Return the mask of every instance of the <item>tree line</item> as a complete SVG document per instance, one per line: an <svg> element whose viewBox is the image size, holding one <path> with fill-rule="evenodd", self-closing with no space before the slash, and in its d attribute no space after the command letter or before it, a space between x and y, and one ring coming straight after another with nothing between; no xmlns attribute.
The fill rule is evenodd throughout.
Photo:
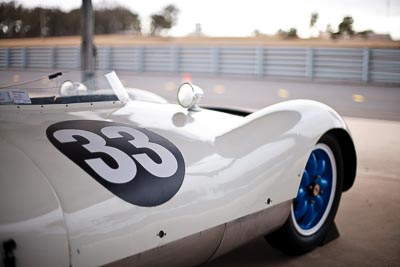
<svg viewBox="0 0 400 267"><path fill-rule="evenodd" d="M81 31L81 9L79 8L66 12L56 8L44 8L40 7L30 8L25 7L13 1L6 3L4 2L0 3L0 39L9 38L41 37L60 36L79 35ZM141 19L138 14L122 6L96 8L94 11L94 34L126 33L138 35L143 34ZM158 36L172 28L177 22L179 9L171 4L150 16L150 24L149 35L154 36ZM326 31L334 39L344 36L349 36L358 35L365 37L373 31L369 30L356 33L353 29L354 19L350 16L345 16L338 26L338 31L334 32L329 24ZM283 38L298 38L297 32L297 28L290 28L288 31L280 29L276 34ZM310 30L314 28L319 17L318 13L315 12L311 14L310 23ZM262 35L259 31L255 30L255 35Z"/></svg>
<svg viewBox="0 0 400 267"><path fill-rule="evenodd" d="M359 32L354 31L353 27L354 19L350 16L345 16L338 26L338 31L333 30L330 24L327 25L326 31L332 39L336 39L342 37L349 37L353 36L358 35L364 38L368 37L368 33L369 34L374 32L371 30L366 30ZM297 28L291 28L287 31L280 29L278 30L277 35L281 37L290 39L291 38L298 38L297 32ZM315 12L311 14L309 28L310 26L310 30L315 26L317 21L319 17L318 13Z"/></svg>
<svg viewBox="0 0 400 267"><path fill-rule="evenodd" d="M79 35L81 32L81 26L80 22L81 16L81 12L80 8L66 12L56 8L41 8L43 7L27 8L14 2L0 3L0 39L9 38L44 37L57 36ZM141 19L138 14L122 6L105 7L94 10L94 34L127 33L141 35L142 31ZM163 32L171 28L176 24L179 11L174 5L168 5L157 13L151 15L151 24L150 35L159 35Z"/></svg>

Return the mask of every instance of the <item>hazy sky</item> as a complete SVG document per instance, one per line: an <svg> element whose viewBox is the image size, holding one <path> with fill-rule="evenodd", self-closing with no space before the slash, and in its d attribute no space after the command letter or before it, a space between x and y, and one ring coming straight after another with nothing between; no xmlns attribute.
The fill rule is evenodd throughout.
<svg viewBox="0 0 400 267"><path fill-rule="evenodd" d="M130 0L92 0L94 7L119 4L126 7L135 12L141 17L144 28L148 28L149 22L149 15L158 11L163 7L171 3L177 6L180 10L178 23L169 33L175 36L183 36L194 31L195 23L200 23L204 33L213 36L250 36L257 28L261 33L274 34L280 29L287 30L292 27L297 28L300 37L308 37L310 33L309 26L311 12L319 12L317 27L325 31L327 24L331 24L335 31L345 15L351 15L354 19L354 27L356 31L371 29L378 33L390 33L392 38L400 39L400 0L235 0ZM81 0L58 1L54 0L19 0L18 2L30 7L36 6L57 7L67 10L81 6Z"/></svg>

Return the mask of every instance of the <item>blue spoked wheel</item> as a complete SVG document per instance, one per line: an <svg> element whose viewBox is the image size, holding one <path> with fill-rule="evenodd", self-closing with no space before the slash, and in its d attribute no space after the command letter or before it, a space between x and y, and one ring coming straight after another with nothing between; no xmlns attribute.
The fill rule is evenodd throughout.
<svg viewBox="0 0 400 267"><path fill-rule="evenodd" d="M301 178L297 195L292 203L290 215L283 226L279 229L265 238L271 245L289 255L298 255L303 254L312 250L323 242L333 226L333 222L338 208L342 192L343 174L343 158L339 142L333 134L328 133L321 138L314 147L311 152Z"/></svg>
<svg viewBox="0 0 400 267"><path fill-rule="evenodd" d="M336 173L336 162L332 151L327 145L319 143L315 147L310 156L303 174L297 196L294 200L292 205L291 214L296 230L301 234L307 236L313 234L321 228L327 217L333 202L335 193L337 176Z"/></svg>

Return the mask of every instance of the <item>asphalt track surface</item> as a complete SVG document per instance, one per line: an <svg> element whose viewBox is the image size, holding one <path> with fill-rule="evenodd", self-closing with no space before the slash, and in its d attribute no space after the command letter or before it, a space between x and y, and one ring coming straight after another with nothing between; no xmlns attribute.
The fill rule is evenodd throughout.
<svg viewBox="0 0 400 267"><path fill-rule="evenodd" d="M224 77L157 74L158 75L118 72L125 86L146 89L159 94L172 102L176 102L176 87L184 80L191 80L206 92L202 103L206 105L239 107L251 109L258 109L268 105L290 99L301 98L315 99L331 106L343 115L352 132L358 156L358 166L356 182L351 190L343 194L336 221L341 237L328 244L300 257L289 257L269 246L263 238L259 238L209 263L201 265L205 267L218 266L362 266L400 266L400 113L400 87L356 84L337 84L320 82L256 79L245 77ZM15 75L28 76L32 79L46 72L40 71L22 73L18 71L0 71L0 86L6 84L11 79L16 79Z"/></svg>
<svg viewBox="0 0 400 267"><path fill-rule="evenodd" d="M320 82L313 82L290 80L275 80L252 77L230 76L201 76L186 74L154 74L136 73L125 71L118 71L117 73L125 86L147 90L157 93L171 102L176 104L176 94L178 86L184 81L189 80L203 89L205 93L202 103L206 105L247 108L255 110L276 103L292 99L313 99L329 105L343 116L400 121L400 86L383 86L359 84L345 84ZM22 83L51 73L41 70L20 71L15 70L0 70L0 87L13 83Z"/></svg>
<svg viewBox="0 0 400 267"><path fill-rule="evenodd" d="M176 102L176 92L179 85L183 80L192 80L193 84L200 86L204 90L205 95L202 101L203 105L210 105L232 107L238 107L254 109L259 109L272 104L292 99L312 99L327 104L344 116L400 121L400 86L379 86L359 84L345 84L320 82L292 81L287 80L283 81L244 77L215 77L217 76L201 77L193 76L185 74L179 75L156 75L132 74L121 72L119 75L125 86L145 89L157 93L172 102Z"/></svg>

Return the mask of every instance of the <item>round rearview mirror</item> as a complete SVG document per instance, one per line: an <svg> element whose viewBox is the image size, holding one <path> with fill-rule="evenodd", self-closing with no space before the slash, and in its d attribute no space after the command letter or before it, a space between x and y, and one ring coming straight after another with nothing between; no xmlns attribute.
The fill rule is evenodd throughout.
<svg viewBox="0 0 400 267"><path fill-rule="evenodd" d="M187 108L191 107L193 105L194 97L194 91L192 87L189 83L185 83L181 85L178 90L178 102L182 107Z"/></svg>
<svg viewBox="0 0 400 267"><path fill-rule="evenodd" d="M203 90L197 86L194 85L190 83L184 83L178 88L178 92L177 99L178 97L178 102L182 107L187 108L192 111L199 111L200 109L198 105L200 101L204 94Z"/></svg>

